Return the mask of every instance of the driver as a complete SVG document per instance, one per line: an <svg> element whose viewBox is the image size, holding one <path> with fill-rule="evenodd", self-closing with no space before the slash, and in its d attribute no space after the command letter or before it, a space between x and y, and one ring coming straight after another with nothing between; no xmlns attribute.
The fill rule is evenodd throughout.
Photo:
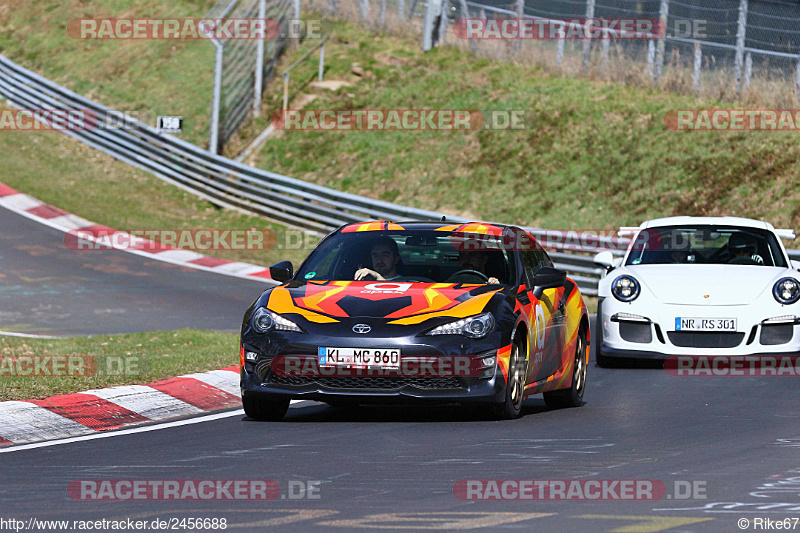
<svg viewBox="0 0 800 533"><path fill-rule="evenodd" d="M474 270L488 276L486 267L489 257L487 253L483 251L467 251L463 250L459 252L458 260L462 270ZM487 284L499 284L498 278L492 276L488 278Z"/></svg>
<svg viewBox="0 0 800 533"><path fill-rule="evenodd" d="M729 253L729 262L741 262L743 258L748 259L757 264L764 264L763 258L756 253L757 247L756 243L748 234L738 232L732 234L729 238L727 245Z"/></svg>
<svg viewBox="0 0 800 533"><path fill-rule="evenodd" d="M372 243L371 250L371 257L373 269L365 268L361 268L355 272L354 280L363 280L370 275L377 281L392 281L401 278L397 270L401 258L399 254L398 246L395 240L389 237L382 237Z"/></svg>

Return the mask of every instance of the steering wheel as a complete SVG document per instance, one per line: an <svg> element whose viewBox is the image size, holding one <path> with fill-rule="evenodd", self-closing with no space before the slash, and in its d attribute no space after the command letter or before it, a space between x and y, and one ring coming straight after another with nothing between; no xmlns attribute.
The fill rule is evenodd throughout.
<svg viewBox="0 0 800 533"><path fill-rule="evenodd" d="M472 276L480 278L483 281L488 283L489 277L485 274L479 271L475 270L467 269L463 269L465 270L460 270L448 277L447 281L452 282L456 281L459 276Z"/></svg>

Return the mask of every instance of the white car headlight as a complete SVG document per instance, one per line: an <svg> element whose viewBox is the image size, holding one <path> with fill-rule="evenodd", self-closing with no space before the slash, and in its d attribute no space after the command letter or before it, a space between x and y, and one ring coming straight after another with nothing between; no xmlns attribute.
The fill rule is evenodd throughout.
<svg viewBox="0 0 800 533"><path fill-rule="evenodd" d="M621 275L614 280L611 285L611 292L617 299L623 302L630 302L636 299L640 292L640 284L636 279L628 275Z"/></svg>
<svg viewBox="0 0 800 533"><path fill-rule="evenodd" d="M488 312L482 314L462 319L446 324L437 327L428 332L428 335L463 335L467 337L477 339L485 336L494 329L495 324L495 320L492 314Z"/></svg>
<svg viewBox="0 0 800 533"><path fill-rule="evenodd" d="M253 327L258 333L266 333L272 330L302 332L301 328L293 322L277 314L260 306L255 312L251 320Z"/></svg>
<svg viewBox="0 0 800 533"><path fill-rule="evenodd" d="M796 302L800 299L800 282L790 277L785 277L777 281L773 287L773 296L780 304L792 304Z"/></svg>

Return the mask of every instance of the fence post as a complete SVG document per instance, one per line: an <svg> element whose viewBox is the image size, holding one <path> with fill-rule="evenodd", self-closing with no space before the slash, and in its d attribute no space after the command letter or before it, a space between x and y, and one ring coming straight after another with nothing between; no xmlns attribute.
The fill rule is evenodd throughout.
<svg viewBox="0 0 800 533"><path fill-rule="evenodd" d="M301 0L294 0L293 2L295 23L300 20L301 4Z"/></svg>
<svg viewBox="0 0 800 533"><path fill-rule="evenodd" d="M449 0L442 0L441 5L440 17L439 32L438 32L440 43L445 44L448 26Z"/></svg>
<svg viewBox="0 0 800 533"><path fill-rule="evenodd" d="M379 17L380 26L385 28L386 6L386 0L380 0Z"/></svg>
<svg viewBox="0 0 800 533"><path fill-rule="evenodd" d="M557 45L556 60L556 65L559 66L562 64L563 60L565 43L565 39L561 38L563 39L558 39Z"/></svg>
<svg viewBox="0 0 800 533"><path fill-rule="evenodd" d="M215 49L215 59L214 76L210 130L209 151L214 155L218 154L219 123L223 59L223 44L215 39L212 39Z"/></svg>
<svg viewBox="0 0 800 533"><path fill-rule="evenodd" d="M749 89L751 80L752 68L752 56L750 52L747 52L745 58L744 79L743 88L744 93Z"/></svg>
<svg viewBox="0 0 800 533"><path fill-rule="evenodd" d="M433 37L434 23L437 16L441 11L441 0L430 0L426 2L423 24L422 47L424 52L430 50L433 46Z"/></svg>
<svg viewBox="0 0 800 533"><path fill-rule="evenodd" d="M330 14L336 14L338 10L338 0L328 0L328 10Z"/></svg>
<svg viewBox="0 0 800 533"><path fill-rule="evenodd" d="M517 27L521 28L521 21L524 16L524 0L517 0L516 5ZM521 29L518 31L517 39L513 42L512 47L512 56L515 56L520 50L522 46L522 42L520 36L522 32Z"/></svg>
<svg viewBox="0 0 800 533"><path fill-rule="evenodd" d="M700 89L700 75L702 63L702 55L701 46L699 42L695 40L694 47L694 51L693 74L692 79L693 83L693 87L696 91Z"/></svg>
<svg viewBox="0 0 800 533"><path fill-rule="evenodd" d="M588 72L590 62L591 44L591 40L588 35L586 35L583 42L583 64L584 70ZM585 24L588 30L589 22L594 18L595 4L595 0L587 0L586 17L587 20Z"/></svg>
<svg viewBox="0 0 800 533"><path fill-rule="evenodd" d="M610 37L604 29L603 31L603 45L602 54L601 71L604 75L606 73L608 68L609 57Z"/></svg>
<svg viewBox="0 0 800 533"><path fill-rule="evenodd" d="M664 62L665 50L666 33L669 11L669 0L661 0L659 14L660 22L660 26L659 30L662 34L658 42L657 50L654 67L654 83L657 83L661 79Z"/></svg>
<svg viewBox="0 0 800 533"><path fill-rule="evenodd" d="M405 1L403 0L398 0L397 8L398 16L398 20L402 20L405 15Z"/></svg>
<svg viewBox="0 0 800 533"><path fill-rule="evenodd" d="M369 10L369 0L357 0L357 1L360 5L360 9L361 17L364 21L368 18Z"/></svg>
<svg viewBox="0 0 800 533"><path fill-rule="evenodd" d="M412 0L411 6L408 12L407 16L407 20L411 20L413 16L418 0Z"/></svg>
<svg viewBox="0 0 800 533"><path fill-rule="evenodd" d="M265 36L263 33L261 37L257 42L255 76L254 93L253 110L253 116L257 119L260 115L261 99L263 88L263 75L264 53L264 40ZM259 0L258 17L263 22L266 16L266 0Z"/></svg>
<svg viewBox="0 0 800 533"><path fill-rule="evenodd" d="M650 80L654 79L654 74L655 52L655 45L653 40L648 40L647 51L647 70L648 76L652 79Z"/></svg>
<svg viewBox="0 0 800 533"><path fill-rule="evenodd" d="M466 30L467 26L467 22L469 18L469 11L465 0L459 0L459 2L461 17L464 22L463 28ZM476 53L476 44L475 40L470 38L469 40L470 50L473 55Z"/></svg>
<svg viewBox="0 0 800 533"><path fill-rule="evenodd" d="M746 30L746 26L748 7L748 0L740 0L737 33L735 64L735 69L736 87L739 92L742 88L742 70L744 58L744 54Z"/></svg>
<svg viewBox="0 0 800 533"><path fill-rule="evenodd" d="M796 64L795 81L795 90L796 98L800 99L800 60L799 58Z"/></svg>

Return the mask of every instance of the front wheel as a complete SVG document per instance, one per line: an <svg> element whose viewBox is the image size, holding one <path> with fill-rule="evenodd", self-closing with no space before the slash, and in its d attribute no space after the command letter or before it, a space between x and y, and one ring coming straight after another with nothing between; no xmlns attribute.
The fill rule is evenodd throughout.
<svg viewBox="0 0 800 533"><path fill-rule="evenodd" d="M507 385L505 391L505 398L503 403L497 404L492 406L492 413L496 419L515 419L520 417L521 413L526 375L526 360L522 358L522 350L518 341L514 341L509 360Z"/></svg>
<svg viewBox="0 0 800 533"><path fill-rule="evenodd" d="M577 407L581 405L584 393L586 377L585 350L586 341L585 339L586 335L583 329L579 333L576 344L576 350L574 358L572 381L570 388L543 393L544 401L549 408L554 409L568 407Z"/></svg>
<svg viewBox="0 0 800 533"><path fill-rule="evenodd" d="M290 403L290 399L279 399L273 400L243 396L242 400L244 412L250 418L262 421L280 421L285 415L288 409Z"/></svg>

